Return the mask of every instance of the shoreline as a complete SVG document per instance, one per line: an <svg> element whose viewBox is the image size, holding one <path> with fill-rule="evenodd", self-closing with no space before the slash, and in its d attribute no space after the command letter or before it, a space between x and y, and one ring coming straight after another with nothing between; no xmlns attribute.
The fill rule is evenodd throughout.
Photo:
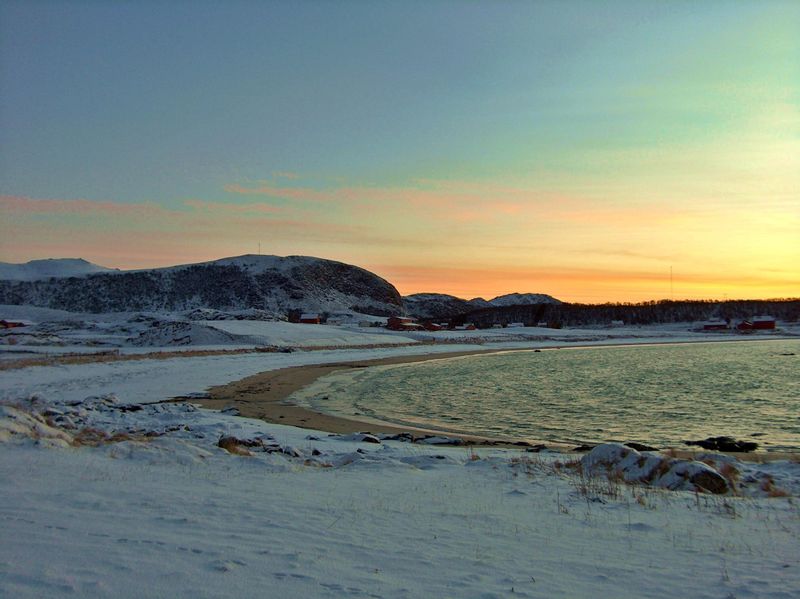
<svg viewBox="0 0 800 599"><path fill-rule="evenodd" d="M522 446L514 441L480 436L447 432L350 418L322 413L308 408L286 403L288 397L323 377L339 371L390 365L403 364L475 355L500 353L519 350L484 349L430 354L422 354L291 367L267 371L224 385L208 388L209 398L191 401L203 407L218 410L232 406L238 409L242 417L261 419L265 422L339 434L348 434L368 431L375 434L391 434L410 433L414 435L438 435L461 439L467 444L478 445Z"/></svg>
<svg viewBox="0 0 800 599"><path fill-rule="evenodd" d="M543 440L534 441L491 437L388 423L373 419L359 419L329 414L285 402L292 394L309 386L321 378L339 371L390 365L405 364L467 356L522 351L543 351L602 347L594 345L559 346L535 348L492 348L442 353L407 355L364 360L347 360L333 363L298 366L266 371L223 385L209 387L209 398L190 400L205 408L220 410L232 406L238 409L242 417L259 419L266 422L337 434L368 432L375 434L391 434L409 433L415 436L434 435L463 440L465 445L522 448L540 445L562 453L575 453L575 446ZM763 451L728 453L741 460L754 461L770 461L797 456L799 452L787 451ZM658 450L673 453L676 457L691 458L708 450L679 446ZM668 345L682 342L631 343L626 345ZM608 344L603 347L620 347L622 344Z"/></svg>

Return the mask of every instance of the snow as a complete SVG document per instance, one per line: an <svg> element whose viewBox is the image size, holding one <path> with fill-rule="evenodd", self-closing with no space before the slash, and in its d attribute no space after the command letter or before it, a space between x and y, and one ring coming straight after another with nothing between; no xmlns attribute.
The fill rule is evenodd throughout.
<svg viewBox="0 0 800 599"><path fill-rule="evenodd" d="M420 443L381 440L362 435L336 436L196 408L190 404L162 402L266 370L306 364L475 349L474 338L482 335L484 347L496 349L574 344L717 338L675 327L617 328L610 330L560 330L516 329L510 342L506 331L469 331L447 334L448 343L375 348L392 340L410 341L413 336L374 329L231 320L192 323L233 337L296 347L362 345L353 349L234 354L34 367L3 371L0 384L0 597L184 597L255 596L306 597L699 597L794 597L800 587L800 511L800 462L745 463L713 452L697 456L702 462L667 462L683 483L696 471L735 472L737 491L719 495L692 492L687 485L625 484L639 478L664 456L606 445L585 456L583 475L577 455L441 445L447 438ZM110 327L130 324L129 316L103 321ZM233 438L234 454L217 445L223 437Z"/></svg>
<svg viewBox="0 0 800 599"><path fill-rule="evenodd" d="M59 421L72 416L101 431L127 431L124 440L74 447L33 416L17 419L18 429L39 427L37 435L18 434L0 450L0 473L14 483L0 486L0 512L4 533L0 548L0 595L19 597L91 596L96 597L236 596L503 597L601 597L790 597L800 584L797 507L787 499L742 499L629 487L587 487L552 455L528 455L514 451L417 446L406 443L359 443L356 437L341 438L195 409L185 404L152 404L137 411L125 411L123 399L106 395L76 405L38 398L13 410L46 410ZM227 434L252 444L249 456L234 455L218 447L216 441Z"/></svg>
<svg viewBox="0 0 800 599"><path fill-rule="evenodd" d="M403 344L416 342L412 337L395 334L380 328L371 328L367 329L337 325L298 324L282 322L254 321L205 321L204 325L238 336L247 336L257 339L258 343L268 345L302 347L337 346L353 346L377 344Z"/></svg>

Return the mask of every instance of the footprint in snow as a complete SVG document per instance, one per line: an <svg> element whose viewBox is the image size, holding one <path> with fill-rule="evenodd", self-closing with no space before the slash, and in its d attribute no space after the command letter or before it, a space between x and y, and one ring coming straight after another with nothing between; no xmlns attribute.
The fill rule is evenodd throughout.
<svg viewBox="0 0 800 599"><path fill-rule="evenodd" d="M648 532L656 530L656 528L650 525L643 523L639 522L639 523L626 524L622 526L628 530L643 532Z"/></svg>
<svg viewBox="0 0 800 599"><path fill-rule="evenodd" d="M209 564L212 569L221 572L228 572L242 566L246 566L245 562L238 560L215 560Z"/></svg>

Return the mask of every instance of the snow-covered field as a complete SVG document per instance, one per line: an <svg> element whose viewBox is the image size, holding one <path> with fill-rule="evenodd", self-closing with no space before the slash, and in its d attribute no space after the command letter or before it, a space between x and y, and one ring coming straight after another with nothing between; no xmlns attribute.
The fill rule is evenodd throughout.
<svg viewBox="0 0 800 599"><path fill-rule="evenodd" d="M679 480L681 490L621 482L630 470L587 476L593 461L576 455L426 445L388 441L367 443L162 401L271 369L304 364L473 349L474 332L464 331L446 344L394 347L262 353L35 367L0 372L0 597L328 597L351 596L394 597L797 597L800 587L800 462L788 460L764 464L709 460L734 481L739 492L720 495L691 492L692 483ZM295 346L382 345L403 335L358 328L223 321L222 332L239 337L246 334ZM528 340L485 340L485 347L533 347L547 344L662 341L705 338L676 327L649 330L545 331L559 340L541 340L542 330L527 329ZM233 437L232 454L217 445L223 437ZM323 329L336 340L323 343L318 336ZM649 461L630 454L626 459L634 465Z"/></svg>
<svg viewBox="0 0 800 599"><path fill-rule="evenodd" d="M228 313L227 319L198 320L195 313L124 313L84 314L24 306L0 305L0 319L25 322L28 326L0 331L0 358L7 359L33 353L95 352L113 350L123 353L142 353L162 350L231 349L269 346L283 348L337 348L424 343L463 344L512 347L544 347L579 343L583 345L660 342L672 342L756 338L732 332L697 332L691 324L556 329L529 327L467 331L436 331L394 332L381 327L357 325L365 316L349 314L349 323L336 325L293 324L272 320L255 320L243 313ZM778 331L759 333L758 338L800 337L800 323L781 323ZM381 320L376 316L367 320Z"/></svg>

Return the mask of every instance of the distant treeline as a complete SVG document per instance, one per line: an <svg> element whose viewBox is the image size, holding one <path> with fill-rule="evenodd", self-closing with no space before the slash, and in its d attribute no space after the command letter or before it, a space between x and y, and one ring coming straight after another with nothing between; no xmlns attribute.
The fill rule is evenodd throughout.
<svg viewBox="0 0 800 599"><path fill-rule="evenodd" d="M633 325L642 325L705 321L713 319L729 319L734 323L759 315L770 315L779 320L795 322L800 320L800 298L787 299L718 301L712 300L665 300L634 303L579 304L575 303L526 305L484 308L459 315L452 319L454 324L474 323L478 328L487 328L497 324L523 323L527 326L534 326L540 323L546 323L551 326L609 325L615 321Z"/></svg>

